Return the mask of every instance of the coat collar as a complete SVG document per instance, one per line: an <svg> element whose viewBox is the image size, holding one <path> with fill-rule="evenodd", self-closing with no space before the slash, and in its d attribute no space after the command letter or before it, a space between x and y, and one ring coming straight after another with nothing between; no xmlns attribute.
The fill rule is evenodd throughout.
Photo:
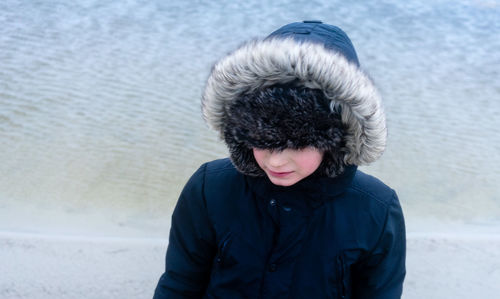
<svg viewBox="0 0 500 299"><path fill-rule="evenodd" d="M343 193L346 188L350 186L357 170L357 166L352 165L346 167L343 173L334 178L326 177L318 177L310 176L289 187L285 187L274 185L267 177L254 177L246 176L248 184L255 193L265 198L273 197L278 198L306 198L309 203L315 208L323 204L324 200L332 199Z"/></svg>

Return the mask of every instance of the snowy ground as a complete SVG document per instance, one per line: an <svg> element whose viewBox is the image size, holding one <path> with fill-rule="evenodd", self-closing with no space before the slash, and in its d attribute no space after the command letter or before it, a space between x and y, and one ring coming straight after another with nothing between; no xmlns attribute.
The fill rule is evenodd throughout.
<svg viewBox="0 0 500 299"><path fill-rule="evenodd" d="M24 298L37 299L52 298L105 298L151 298L157 281L163 270L163 262L167 241L162 239L103 238L75 237L0 232L0 299ZM500 234L480 235L419 234L408 234L407 276L403 299L460 298L500 298Z"/></svg>

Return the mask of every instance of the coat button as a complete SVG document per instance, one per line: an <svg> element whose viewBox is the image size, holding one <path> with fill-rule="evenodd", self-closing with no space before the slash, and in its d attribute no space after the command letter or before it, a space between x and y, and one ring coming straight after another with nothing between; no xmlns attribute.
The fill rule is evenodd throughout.
<svg viewBox="0 0 500 299"><path fill-rule="evenodd" d="M270 203L270 205L274 207L274 205L275 207L277 203L275 199L271 199L269 203Z"/></svg>
<svg viewBox="0 0 500 299"><path fill-rule="evenodd" d="M275 263L273 263L269 265L269 270L270 272L274 272L276 271L276 267L277 267Z"/></svg>

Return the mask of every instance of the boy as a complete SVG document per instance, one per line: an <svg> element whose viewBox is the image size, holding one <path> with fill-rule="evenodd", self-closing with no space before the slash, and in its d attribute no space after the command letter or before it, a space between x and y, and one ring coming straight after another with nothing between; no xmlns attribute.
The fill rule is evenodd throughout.
<svg viewBox="0 0 500 299"><path fill-rule="evenodd" d="M372 82L360 69L354 48L346 34L337 27L317 22L287 24L265 39L249 42L216 63L208 80L202 101L205 120L219 132L229 149L230 158L206 163L192 176L181 194L173 215L166 261L166 270L156 287L155 298L400 298L405 274L405 230L402 212L395 192L378 180L357 170L357 166L375 161L384 151L386 139L385 118L378 93Z"/></svg>

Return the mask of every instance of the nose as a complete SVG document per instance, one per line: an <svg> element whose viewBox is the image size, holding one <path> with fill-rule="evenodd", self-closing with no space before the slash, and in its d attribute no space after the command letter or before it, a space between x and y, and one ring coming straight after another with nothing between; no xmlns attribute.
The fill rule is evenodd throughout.
<svg viewBox="0 0 500 299"><path fill-rule="evenodd" d="M285 165L287 162L286 153L285 155L284 151L271 151L268 158L268 165L274 168L278 168Z"/></svg>

